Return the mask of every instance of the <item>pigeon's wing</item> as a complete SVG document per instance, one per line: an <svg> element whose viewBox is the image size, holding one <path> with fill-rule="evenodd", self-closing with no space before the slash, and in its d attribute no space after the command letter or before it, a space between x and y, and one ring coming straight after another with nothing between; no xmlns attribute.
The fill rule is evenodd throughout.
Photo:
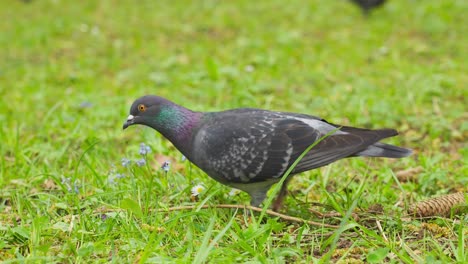
<svg viewBox="0 0 468 264"><path fill-rule="evenodd" d="M222 182L229 183L242 183L262 181L280 176L287 169L292 151L291 139L277 126L278 117L275 113L266 111L241 109L234 112L228 112L217 115L206 123L198 132L195 141L195 163L212 177Z"/></svg>
<svg viewBox="0 0 468 264"><path fill-rule="evenodd" d="M323 139L309 151L293 170L293 173L297 173L324 166L340 159L352 156L366 149L373 144L384 138L389 137L394 135L395 131L390 129L372 130L361 129L363 130L354 129L352 133L343 131L341 128L339 131L328 136L325 135L328 133L319 133ZM307 148L307 146L297 146L298 150ZM296 153L297 158L301 153Z"/></svg>
<svg viewBox="0 0 468 264"><path fill-rule="evenodd" d="M222 182L251 182L264 181L281 177L300 155L312 144L329 133L332 134L323 139L309 151L293 170L293 174L320 167L345 157L350 156L365 149L385 136L379 130L375 131L354 129L350 132L339 130L338 127L318 118L312 116L254 110L243 110L243 112L238 111L231 115L227 114L219 115L200 130L197 136L195 149L198 149L196 164L212 177Z"/></svg>
<svg viewBox="0 0 468 264"><path fill-rule="evenodd" d="M282 113L282 119L275 124L276 135L286 135L291 147L288 167L292 165L297 158L311 145L318 140L320 140L303 158L292 171L293 174L324 166L340 159L351 156L363 150L383 138L396 135L396 131L390 129L376 130L362 129L335 125L317 117L302 114Z"/></svg>

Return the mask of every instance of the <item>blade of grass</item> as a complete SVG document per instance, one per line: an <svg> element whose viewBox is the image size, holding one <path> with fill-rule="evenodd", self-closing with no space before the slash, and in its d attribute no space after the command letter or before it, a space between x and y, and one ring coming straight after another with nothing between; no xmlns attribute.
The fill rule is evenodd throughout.
<svg viewBox="0 0 468 264"><path fill-rule="evenodd" d="M211 219L208 227L203 238L202 244L201 244L193 262L194 264L201 263L208 257L209 251L209 241L213 232L213 230L216 218L211 218Z"/></svg>
<svg viewBox="0 0 468 264"><path fill-rule="evenodd" d="M323 136L306 148L301 154L288 169L281 179L276 185L273 189L273 190L264 204L263 209L260 215L258 222L261 222L273 200L275 198L281 187L284 183L290 174L297 165L304 157L309 151L323 140L336 132L342 128L338 127Z"/></svg>
<svg viewBox="0 0 468 264"><path fill-rule="evenodd" d="M205 249L201 246L200 249L197 254L193 263L204 263L206 260L211 250L216 244L225 234L228 231L232 224L234 220L238 210L234 211L230 220L224 228L219 232ZM201 254L199 253L202 252Z"/></svg>

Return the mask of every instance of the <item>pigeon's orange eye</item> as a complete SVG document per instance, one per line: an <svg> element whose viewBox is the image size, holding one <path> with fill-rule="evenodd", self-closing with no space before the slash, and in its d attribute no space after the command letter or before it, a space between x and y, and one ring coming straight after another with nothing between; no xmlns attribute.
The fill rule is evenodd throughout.
<svg viewBox="0 0 468 264"><path fill-rule="evenodd" d="M146 106L142 104L140 104L138 105L138 109L140 112L144 112L146 110Z"/></svg>

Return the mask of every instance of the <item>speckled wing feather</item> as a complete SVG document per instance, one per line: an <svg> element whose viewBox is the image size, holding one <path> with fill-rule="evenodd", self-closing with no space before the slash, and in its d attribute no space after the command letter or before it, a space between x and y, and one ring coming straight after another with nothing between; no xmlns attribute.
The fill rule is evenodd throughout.
<svg viewBox="0 0 468 264"><path fill-rule="evenodd" d="M241 183L264 181L281 177L306 148L321 137L332 131L338 127L316 117L298 114L274 112L255 109L237 109L239 110L221 112L207 118L199 132L194 143L196 151L196 164L214 178L222 182ZM326 165L337 160L354 154L365 149L382 138L377 132L366 130L360 130L357 134L338 131L315 146L294 169L292 173L297 173Z"/></svg>
<svg viewBox="0 0 468 264"><path fill-rule="evenodd" d="M212 177L222 182L246 183L249 182L261 181L265 178L270 178L282 172L288 164L285 160L289 155L290 149L290 139L284 134L280 132L275 124L278 116L270 112L252 109L243 109L235 111L229 111L217 113L212 116L208 116L203 126L198 133L194 143L194 148L196 152L195 163Z"/></svg>

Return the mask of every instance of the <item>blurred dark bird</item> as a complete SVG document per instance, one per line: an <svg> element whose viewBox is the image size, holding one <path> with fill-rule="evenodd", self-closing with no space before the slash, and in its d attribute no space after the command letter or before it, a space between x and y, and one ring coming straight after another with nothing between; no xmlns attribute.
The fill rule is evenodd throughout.
<svg viewBox="0 0 468 264"><path fill-rule="evenodd" d="M374 130L335 125L317 117L303 114L271 111L251 108L241 108L217 112L199 112L191 110L158 96L148 95L137 99L130 108L130 114L124 124L123 129L136 124L148 126L158 131L173 144L188 159L215 180L221 183L246 192L251 196L251 206L259 206L265 198L272 185L280 181L282 177L303 152L313 143L319 141L300 161L292 170L288 178L284 183L273 206L273 210L278 210L287 191L287 183L292 175L324 166L343 158L360 156L371 157L402 158L412 154L411 150L379 142L380 140L398 135L395 129L378 129Z"/></svg>
<svg viewBox="0 0 468 264"><path fill-rule="evenodd" d="M387 0L349 0L351 1L360 7L365 15L368 15L370 11L371 10L378 7L383 5L386 1Z"/></svg>

